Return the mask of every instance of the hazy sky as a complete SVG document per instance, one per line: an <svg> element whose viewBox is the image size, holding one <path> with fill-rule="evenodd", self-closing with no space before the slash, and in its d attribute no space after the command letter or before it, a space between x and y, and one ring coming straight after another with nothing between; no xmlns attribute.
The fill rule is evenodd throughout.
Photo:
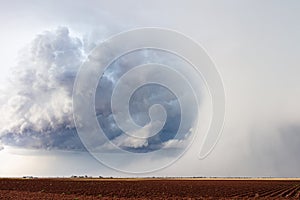
<svg viewBox="0 0 300 200"><path fill-rule="evenodd" d="M81 143L73 133L75 128L72 116L72 99L70 94L77 69L91 49L111 35L134 28L143 27L161 27L175 30L185 34L197 41L203 46L214 61L223 79L226 96L226 117L222 137L213 152L204 161L197 158L200 141L195 141L182 158L168 168L146 175L175 176L299 176L300 158L298 153L300 149L300 111L299 107L300 97L300 53L300 3L296 0L281 1L277 0L263 1L195 1L92 1L7 1L1 0L0 13L0 44L0 81L1 85L0 150L0 176L18 176L27 175L50 176L69 176L73 174L80 174L114 176L131 176L110 169L102 165L82 149ZM50 131L44 126L51 122ZM32 99L26 99L29 93ZM110 80L107 74L108 86ZM50 118L45 120L45 114ZM137 165L150 164L146 162ZM54 52L56 57L52 58Z"/></svg>

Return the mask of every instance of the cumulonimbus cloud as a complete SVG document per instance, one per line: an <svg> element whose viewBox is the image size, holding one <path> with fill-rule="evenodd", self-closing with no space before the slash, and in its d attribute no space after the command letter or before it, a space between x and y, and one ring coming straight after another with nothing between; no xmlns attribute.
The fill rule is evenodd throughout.
<svg viewBox="0 0 300 200"><path fill-rule="evenodd" d="M67 27L60 27L52 31L46 31L40 34L25 48L21 52L17 65L13 68L11 78L9 84L4 92L6 94L1 100L0 112L3 113L0 117L0 141L5 145L19 146L29 148L83 150L84 148L77 134L75 125L73 120L72 99L73 86L77 72L90 50L86 48L87 44L84 44L84 39L72 35ZM96 94L96 110L100 124L103 128L109 132L111 139L121 146L134 149L147 148L153 148L157 145L156 138L140 140L129 138L124 138L119 129L114 128L116 124L111 116L109 104L112 90L116 82L120 75L131 67L126 59L126 65L123 63L119 63L122 67L113 67L106 72L101 79L100 84L102 86ZM178 121L179 110L177 104L173 104L166 91L152 88L141 92L145 98L149 95L154 102L161 99L167 108L170 115L163 131L164 138L161 135L159 140L163 139L161 145L170 144L170 139L168 135L175 134L174 130ZM143 123L147 121L145 110L147 106L140 105L144 100L137 98L135 102L132 102L133 108L133 116L137 120L142 120ZM149 55L144 55L144 51L132 56L131 62L137 59L148 59ZM186 124L184 128L188 134L191 124ZM151 56L158 56L154 54Z"/></svg>
<svg viewBox="0 0 300 200"><path fill-rule="evenodd" d="M4 144L41 148L80 148L80 142L75 139L74 132L75 128L72 114L72 89L76 73L84 58L83 46L82 42L79 38L71 36L68 28L64 27L60 27L53 31L47 31L40 34L22 51L17 66L13 67L13 72L10 80L10 84L7 87L6 95L2 100L3 103L0 108L2 114L0 120L0 133L1 139ZM69 140L73 141L73 145L69 145Z"/></svg>

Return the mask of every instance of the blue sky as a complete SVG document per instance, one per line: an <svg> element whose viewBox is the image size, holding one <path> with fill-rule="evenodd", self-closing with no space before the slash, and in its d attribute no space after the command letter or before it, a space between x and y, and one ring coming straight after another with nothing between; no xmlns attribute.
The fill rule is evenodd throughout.
<svg viewBox="0 0 300 200"><path fill-rule="evenodd" d="M93 48L108 37L125 30L142 27L161 27L176 30L189 36L201 44L215 63L223 79L226 95L226 117L222 137L213 152L205 160L198 160L197 155L201 141L196 140L184 156L168 168L146 175L198 176L299 176L300 113L298 103L300 98L299 59L300 46L299 1L279 1L153 1L149 2L133 1L63 1L1 1L0 15L1 31L0 63L1 103L0 133L3 149L0 153L0 176L20 176L24 175L55 176L68 176L74 174L109 175L128 176L101 165L86 152L82 152L82 146L78 138L69 132L75 131L72 115L72 101L70 93L78 67ZM30 93L34 100L24 99L24 93ZM28 125L22 122L25 117L32 119ZM149 165L150 160L143 163L133 163L139 165ZM51 118L48 122L44 117L46 112ZM54 61L50 56L56 52ZM36 74L43 74L35 80ZM50 44L50 50L45 47ZM48 69L54 63L55 67Z"/></svg>

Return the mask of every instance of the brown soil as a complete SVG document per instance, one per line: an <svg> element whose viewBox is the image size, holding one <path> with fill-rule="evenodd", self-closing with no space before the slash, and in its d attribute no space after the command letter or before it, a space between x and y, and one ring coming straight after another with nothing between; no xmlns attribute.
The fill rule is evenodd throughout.
<svg viewBox="0 0 300 200"><path fill-rule="evenodd" d="M71 200L80 199L300 199L300 180L251 180L246 179L234 180L228 180L222 179L218 180L212 179L0 179L0 199L73 199Z"/></svg>

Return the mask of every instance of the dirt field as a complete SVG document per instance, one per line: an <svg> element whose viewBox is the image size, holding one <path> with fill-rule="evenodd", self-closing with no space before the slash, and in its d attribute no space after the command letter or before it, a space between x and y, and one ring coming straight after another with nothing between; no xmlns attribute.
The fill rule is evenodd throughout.
<svg viewBox="0 0 300 200"><path fill-rule="evenodd" d="M215 179L87 179L0 179L0 199L73 199L126 199L300 199L300 180L263 180L235 179L237 180Z"/></svg>

